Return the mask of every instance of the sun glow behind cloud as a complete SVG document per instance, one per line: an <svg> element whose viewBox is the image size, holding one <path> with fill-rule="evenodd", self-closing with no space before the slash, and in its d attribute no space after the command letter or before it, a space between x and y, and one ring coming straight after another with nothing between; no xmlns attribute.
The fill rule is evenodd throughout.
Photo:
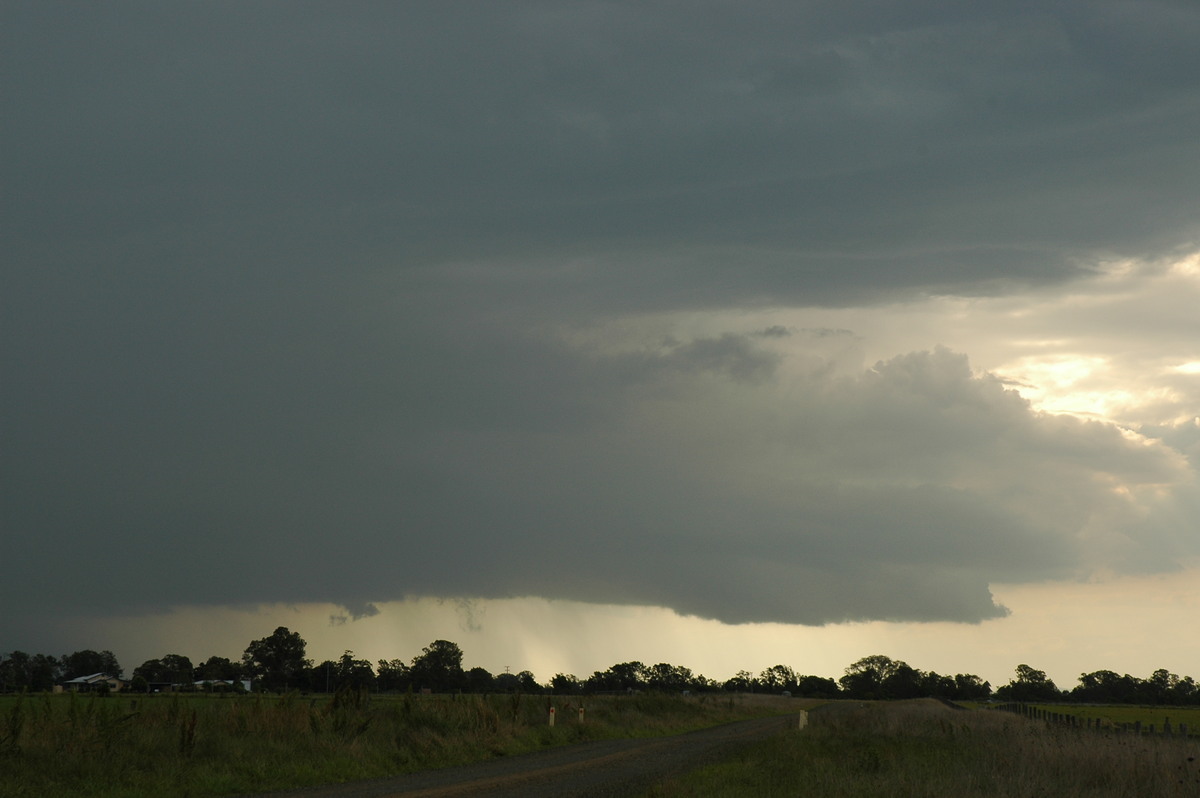
<svg viewBox="0 0 1200 798"><path fill-rule="evenodd" d="M840 362L862 367L904 352L944 346L967 353L976 372L995 374L1039 411L1107 421L1132 428L1191 422L1200 406L1200 385L1190 378L1200 373L1200 360L1196 360L1200 329L1200 255L1190 255L1166 265L1125 262L1075 282L1067 294L1042 289L996 297L936 297L877 307L781 309L749 317L762 322L785 320L791 329L820 328L848 330ZM716 322L728 326L738 318L730 315Z"/></svg>

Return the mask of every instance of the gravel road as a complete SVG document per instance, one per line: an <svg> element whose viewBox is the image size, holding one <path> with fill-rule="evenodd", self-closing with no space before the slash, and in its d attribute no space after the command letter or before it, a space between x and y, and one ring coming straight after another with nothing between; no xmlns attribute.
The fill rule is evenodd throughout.
<svg viewBox="0 0 1200 798"><path fill-rule="evenodd" d="M568 796L595 798L639 795L665 778L675 776L721 758L738 745L797 728L797 717L792 715L742 721L664 738L596 741L446 769L416 773L394 778L266 794L258 798L449 798L487 796L491 798L544 798Z"/></svg>

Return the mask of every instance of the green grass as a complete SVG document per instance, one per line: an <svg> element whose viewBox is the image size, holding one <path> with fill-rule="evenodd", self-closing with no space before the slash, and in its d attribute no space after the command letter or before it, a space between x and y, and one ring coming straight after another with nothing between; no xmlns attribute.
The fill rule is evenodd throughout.
<svg viewBox="0 0 1200 798"><path fill-rule="evenodd" d="M658 786L650 795L660 797L809 796L813 798L875 798L879 796L904 796L908 798L1052 796L1066 798L1194 798L1200 794L1200 745L1196 741L1106 734L1034 723L1004 712L954 710L931 701L833 704L810 712L810 727L744 747L737 755L684 777Z"/></svg>
<svg viewBox="0 0 1200 798"><path fill-rule="evenodd" d="M796 710L798 703L754 701L751 697L642 695L584 698L552 697L558 714L555 727L549 728L547 696L373 696L345 692L334 697L177 695L87 697L70 694L0 698L0 795L13 798L54 795L63 798L142 798L146 796L214 796L259 792L386 776L508 755L590 739L666 735L734 720ZM581 701L586 710L584 723L579 723L577 709Z"/></svg>

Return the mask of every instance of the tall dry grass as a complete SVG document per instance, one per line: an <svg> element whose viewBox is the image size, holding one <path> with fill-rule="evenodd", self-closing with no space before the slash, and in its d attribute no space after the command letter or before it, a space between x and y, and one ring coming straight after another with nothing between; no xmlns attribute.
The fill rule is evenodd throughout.
<svg viewBox="0 0 1200 798"><path fill-rule="evenodd" d="M745 748L738 756L657 788L656 796L811 796L815 798L986 796L990 798L1075 798L1195 798L1200 795L1200 741L1116 735L1054 727L998 712L954 710L932 701L867 704L833 703L812 712L809 728Z"/></svg>
<svg viewBox="0 0 1200 798"><path fill-rule="evenodd" d="M550 746L593 739L667 734L781 710L729 697L638 695L580 699L523 695L379 696L345 691L332 697L175 695L93 697L64 695L0 699L0 794L6 798L61 797L141 798L145 796L213 796L258 792L377 777L519 753ZM556 726L547 725L550 703L557 709ZM581 701L586 710L582 724L577 711Z"/></svg>

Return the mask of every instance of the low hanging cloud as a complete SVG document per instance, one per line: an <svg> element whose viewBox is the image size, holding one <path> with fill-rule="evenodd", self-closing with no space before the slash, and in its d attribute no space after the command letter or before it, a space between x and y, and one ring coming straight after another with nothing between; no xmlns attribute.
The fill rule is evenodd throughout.
<svg viewBox="0 0 1200 798"><path fill-rule="evenodd" d="M1039 414L997 379L973 374L965 356L942 349L904 355L846 377L803 356L822 341L818 331L777 338L729 333L624 354L493 330L491 335L444 343L414 371L400 366L331 388L322 368L283 388L254 379L220 385L189 382L187 402L198 408L222 406L226 392L268 391L260 408L244 403L167 428L147 419L95 442L61 437L74 459L28 451L27 468L54 477L6 497L16 526L50 533L16 540L17 556L53 566L63 579L45 610L86 607L146 611L165 605L332 601L348 607L339 620L374 614L374 603L417 596L492 597L526 596L655 605L728 622L771 621L811 624L867 619L976 621L1005 613L991 601L988 584L1082 577L1097 570L1162 570L1194 551L1160 510L1161 496L1184 489L1191 471L1177 452L1102 423ZM7 579L2 589L10 601L34 591L41 576L32 570ZM62 548L60 540L102 539L105 546ZM341 408L336 425L326 415L330 403Z"/></svg>

